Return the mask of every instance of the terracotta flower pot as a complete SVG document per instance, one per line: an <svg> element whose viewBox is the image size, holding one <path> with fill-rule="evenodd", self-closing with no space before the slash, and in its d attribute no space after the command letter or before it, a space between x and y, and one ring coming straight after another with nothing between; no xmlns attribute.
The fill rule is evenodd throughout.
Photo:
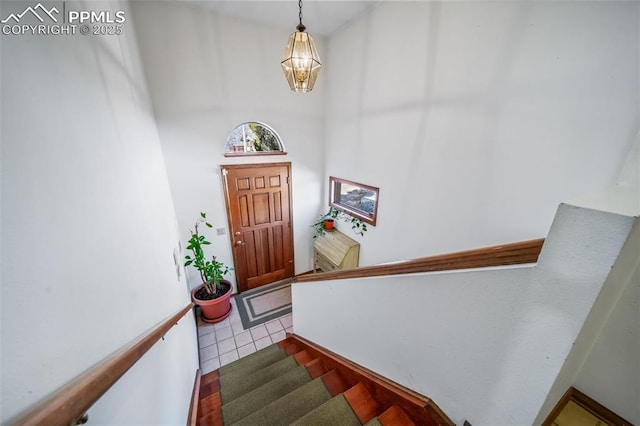
<svg viewBox="0 0 640 426"><path fill-rule="evenodd" d="M334 220L332 219L325 219L324 224L324 226L323 224L325 230L332 231L334 228Z"/></svg>
<svg viewBox="0 0 640 426"><path fill-rule="evenodd" d="M229 281L225 280L220 281L229 284L229 290L223 295L217 298L209 300L203 300L195 298L195 293L204 286L201 285L191 291L191 300L201 308L201 317L203 321L210 323L214 323L222 321L231 314L232 307L230 300L232 293L232 287Z"/></svg>

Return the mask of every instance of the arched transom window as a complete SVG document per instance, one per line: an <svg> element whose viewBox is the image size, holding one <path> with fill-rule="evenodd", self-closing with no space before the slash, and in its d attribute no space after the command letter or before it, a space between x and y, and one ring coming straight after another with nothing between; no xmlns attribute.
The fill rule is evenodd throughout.
<svg viewBox="0 0 640 426"><path fill-rule="evenodd" d="M235 127L227 139L225 150L225 156L267 155L281 155L286 154L285 149L280 137L274 129L264 123L256 122L245 122Z"/></svg>

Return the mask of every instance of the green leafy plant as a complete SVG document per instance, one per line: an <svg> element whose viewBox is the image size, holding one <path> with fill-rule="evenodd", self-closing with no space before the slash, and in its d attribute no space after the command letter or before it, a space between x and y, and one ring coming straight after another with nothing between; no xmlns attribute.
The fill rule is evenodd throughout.
<svg viewBox="0 0 640 426"><path fill-rule="evenodd" d="M186 255L184 266L192 265L198 270L207 293L211 295L215 295L217 290L220 286L220 282L232 269L217 260L215 256L212 256L211 260L207 260L205 256L203 246L212 244L200 233L198 227L204 223L206 227L211 228L214 226L207 221L205 212L201 212L200 215L194 226L195 230L191 231L191 236L189 240L186 249L191 251L194 256Z"/></svg>
<svg viewBox="0 0 640 426"><path fill-rule="evenodd" d="M329 211L320 215L317 221L312 226L315 230L314 238L325 233L324 222L329 219L336 221L339 220L351 225L353 232L359 235L363 236L367 229L367 224L359 219L349 215L343 211L330 207Z"/></svg>

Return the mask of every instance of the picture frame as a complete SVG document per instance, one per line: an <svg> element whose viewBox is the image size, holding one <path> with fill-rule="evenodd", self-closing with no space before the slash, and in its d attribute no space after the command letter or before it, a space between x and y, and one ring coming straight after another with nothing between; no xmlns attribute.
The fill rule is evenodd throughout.
<svg viewBox="0 0 640 426"><path fill-rule="evenodd" d="M329 177L329 205L333 208L342 211L371 225L375 226L377 222L377 213L379 201L379 188L372 186L340 178L332 176Z"/></svg>

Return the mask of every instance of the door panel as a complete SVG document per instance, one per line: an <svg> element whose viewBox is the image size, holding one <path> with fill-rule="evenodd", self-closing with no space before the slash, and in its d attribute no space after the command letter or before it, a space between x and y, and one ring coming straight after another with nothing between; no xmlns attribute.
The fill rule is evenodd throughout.
<svg viewBox="0 0 640 426"><path fill-rule="evenodd" d="M290 163L235 165L222 166L231 240L234 258L236 277L239 291L244 291L293 276L293 240L291 215Z"/></svg>

